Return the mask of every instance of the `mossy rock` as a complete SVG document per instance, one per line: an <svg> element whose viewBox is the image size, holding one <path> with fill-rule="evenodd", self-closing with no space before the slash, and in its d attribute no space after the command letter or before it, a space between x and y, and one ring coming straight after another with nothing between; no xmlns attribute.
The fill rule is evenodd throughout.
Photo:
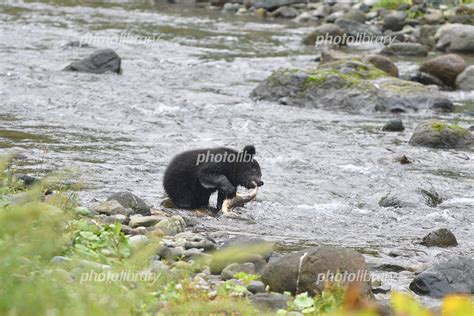
<svg viewBox="0 0 474 316"><path fill-rule="evenodd" d="M437 120L429 120L431 121L424 122L419 125L414 132L409 142L411 145L418 146L423 146L437 148L449 149L454 148L472 150L474 142L473 136L469 130L458 125L445 123Z"/></svg>
<svg viewBox="0 0 474 316"><path fill-rule="evenodd" d="M417 83L392 77L372 64L363 62L363 57L353 57L324 64L315 69L281 69L274 72L254 89L251 95L254 99L261 100L275 101L283 104L304 107L321 107L341 109L352 111L371 110L401 112L413 110L440 108L448 111L452 111L452 103L431 87L427 87Z"/></svg>

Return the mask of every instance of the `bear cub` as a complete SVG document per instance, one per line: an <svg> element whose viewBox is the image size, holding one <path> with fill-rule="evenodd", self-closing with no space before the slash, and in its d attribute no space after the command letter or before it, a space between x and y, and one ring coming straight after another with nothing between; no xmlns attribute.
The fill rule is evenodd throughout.
<svg viewBox="0 0 474 316"><path fill-rule="evenodd" d="M191 209L208 207L210 195L218 190L217 210L221 209L224 199L232 198L236 196L237 187L241 186L251 189L262 186L260 165L253 158L256 152L255 147L251 145L246 145L242 152L223 147L217 148L194 150L184 152L174 157L166 169L163 180L164 188L169 197L177 207Z"/></svg>

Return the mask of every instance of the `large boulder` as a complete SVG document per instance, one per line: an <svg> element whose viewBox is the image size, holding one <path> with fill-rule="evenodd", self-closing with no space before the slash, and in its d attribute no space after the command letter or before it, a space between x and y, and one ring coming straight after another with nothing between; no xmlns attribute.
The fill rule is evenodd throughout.
<svg viewBox="0 0 474 316"><path fill-rule="evenodd" d="M469 91L474 90L474 65L470 65L472 66L469 66L460 74L457 76L455 84L457 89L462 90Z"/></svg>
<svg viewBox="0 0 474 316"><path fill-rule="evenodd" d="M447 54L429 60L421 64L420 69L421 72L427 73L441 80L446 86L454 87L457 76L467 67L465 60L461 56L454 54Z"/></svg>
<svg viewBox="0 0 474 316"><path fill-rule="evenodd" d="M470 53L470 54L474 53L474 25L456 24L447 24L440 28L436 33L434 37L437 41L436 45L436 49L449 52Z"/></svg>
<svg viewBox="0 0 474 316"><path fill-rule="evenodd" d="M466 257L456 257L441 263L436 264L419 274L410 284L410 289L420 295L426 295L438 298L444 297L449 294L474 294L474 259Z"/></svg>
<svg viewBox="0 0 474 316"><path fill-rule="evenodd" d="M416 43L394 43L390 45L383 48L380 53L384 55L407 56L428 56L428 50L424 45Z"/></svg>
<svg viewBox="0 0 474 316"><path fill-rule="evenodd" d="M310 295L320 294L323 291L325 282L339 282L359 286L363 295L371 295L370 282L370 275L364 257L359 253L354 250L340 247L328 246L319 246L302 250L296 253L288 254L277 260L271 262L263 269L261 278L264 283L269 286L270 290L281 293L288 291L294 294L298 293L309 292Z"/></svg>
<svg viewBox="0 0 474 316"><path fill-rule="evenodd" d="M111 49L102 49L98 50L88 57L78 61L72 63L64 68L63 70L68 71L73 71L100 74L107 72L121 73L121 60L117 53Z"/></svg>
<svg viewBox="0 0 474 316"><path fill-rule="evenodd" d="M121 192L115 193L108 197L108 201L114 200L119 202L124 208L131 209L136 214L140 214L146 216L151 215L150 208L142 199L128 191Z"/></svg>
<svg viewBox="0 0 474 316"><path fill-rule="evenodd" d="M385 30L389 30L397 32L402 30L405 24L405 20L407 17L407 13L403 11L395 11L395 12L385 15L383 21L383 29Z"/></svg>
<svg viewBox="0 0 474 316"><path fill-rule="evenodd" d="M473 136L469 130L458 125L452 125L435 120L431 120L419 124L415 130L409 141L410 144L416 146L421 146L446 149L457 148L472 149L473 143Z"/></svg>
<svg viewBox="0 0 474 316"><path fill-rule="evenodd" d="M353 112L369 110L397 112L416 111L422 109L442 109L447 111L452 110L452 102L440 94L437 90L430 86L424 86L415 82L405 81L397 78L391 77L370 63L364 63L361 59L353 58L321 65L316 69L286 69L278 70L262 82L252 91L251 96L255 99L273 101L288 105L312 108L321 108L340 109Z"/></svg>

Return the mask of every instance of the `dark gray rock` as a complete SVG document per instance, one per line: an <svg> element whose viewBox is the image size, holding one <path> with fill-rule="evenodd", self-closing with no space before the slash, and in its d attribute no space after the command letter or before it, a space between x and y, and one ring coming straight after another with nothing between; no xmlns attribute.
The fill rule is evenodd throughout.
<svg viewBox="0 0 474 316"><path fill-rule="evenodd" d="M388 57L376 54L371 54L363 58L363 62L367 62L372 64L379 69L394 77L399 77L399 72L398 68Z"/></svg>
<svg viewBox="0 0 474 316"><path fill-rule="evenodd" d="M439 79L429 74L418 71L417 72L411 75L409 79L414 82L418 82L424 85L435 85L439 87L444 89L446 87L443 82Z"/></svg>
<svg viewBox="0 0 474 316"><path fill-rule="evenodd" d="M457 76L463 72L467 66L465 60L460 56L456 54L447 54L429 60L422 63L420 67L420 71L431 75L437 78L443 82L446 86L454 87L456 80Z"/></svg>
<svg viewBox="0 0 474 316"><path fill-rule="evenodd" d="M449 294L474 294L474 259L466 257L456 257L444 262L435 264L430 268L420 273L410 284L410 289L420 295L427 295L432 297L441 298Z"/></svg>
<svg viewBox="0 0 474 316"><path fill-rule="evenodd" d="M406 56L427 56L428 52L427 48L423 45L416 43L394 43L382 49L380 53L385 55Z"/></svg>
<svg viewBox="0 0 474 316"><path fill-rule="evenodd" d="M376 27L371 25L360 23L355 21L349 20L342 18L343 19L338 19L335 24L339 26L344 32L350 34L348 35L356 36L365 34L369 36L377 36L382 35L381 31Z"/></svg>
<svg viewBox="0 0 474 316"><path fill-rule="evenodd" d="M259 309L267 311L275 311L279 309L287 309L287 302L289 301L289 297L285 295L276 293L259 293L250 297L251 302L259 308Z"/></svg>
<svg viewBox="0 0 474 316"><path fill-rule="evenodd" d="M355 21L360 23L364 23L366 20L366 15L363 11L356 9L350 9L350 10L346 12L343 16L343 19Z"/></svg>
<svg viewBox="0 0 474 316"><path fill-rule="evenodd" d="M383 29L385 30L389 30L397 32L398 31L402 30L405 24L405 20L407 17L407 12L397 11L386 15L383 20Z"/></svg>
<svg viewBox="0 0 474 316"><path fill-rule="evenodd" d="M364 258L361 254L351 249L331 246L320 246L306 249L294 253L285 255L280 259L267 264L261 275L261 280L273 291L282 293L288 291L294 294L299 293L307 292L311 295L319 294L323 291L325 283L336 280L346 284L356 284L360 286L361 294L366 295L370 295L370 273Z"/></svg>
<svg viewBox="0 0 474 316"><path fill-rule="evenodd" d="M382 129L384 131L390 131L395 132L404 131L405 129L405 128L401 119L392 119L385 124Z"/></svg>
<svg viewBox="0 0 474 316"><path fill-rule="evenodd" d="M448 229L444 228L441 228L429 233L425 236L423 238L420 244L421 244L428 247L436 246L437 247L450 247L457 246L458 244L456 238L452 232Z"/></svg>
<svg viewBox="0 0 474 316"><path fill-rule="evenodd" d="M409 141L410 144L416 146L423 146L435 148L440 148L444 149L457 148L472 149L473 143L474 142L473 137L469 130L460 126L447 124L436 120L429 120L431 121L424 122L418 125Z"/></svg>
<svg viewBox="0 0 474 316"><path fill-rule="evenodd" d="M249 291L254 294L265 292L265 285L263 282L255 280L253 280L249 282L251 283L247 286L248 291Z"/></svg>
<svg viewBox="0 0 474 316"><path fill-rule="evenodd" d="M142 199L135 195L129 192L125 191L126 192L120 192L112 194L107 200L109 201L112 200L118 201L123 207L130 209L136 214L140 214L146 216L151 215L150 208Z"/></svg>
<svg viewBox="0 0 474 316"><path fill-rule="evenodd" d="M74 71L91 73L100 74L107 72L121 73L121 60L117 53L111 49L102 49L95 52L88 57L78 61L72 63L62 70L69 71Z"/></svg>

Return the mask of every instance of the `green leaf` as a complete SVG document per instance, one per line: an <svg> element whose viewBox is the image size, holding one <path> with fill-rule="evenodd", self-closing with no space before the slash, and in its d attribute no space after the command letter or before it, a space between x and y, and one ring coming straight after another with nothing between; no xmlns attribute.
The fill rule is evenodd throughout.
<svg viewBox="0 0 474 316"><path fill-rule="evenodd" d="M297 295L293 302L295 306L298 310L303 310L314 306L314 299L310 297L308 297L308 293L306 292L298 295Z"/></svg>

